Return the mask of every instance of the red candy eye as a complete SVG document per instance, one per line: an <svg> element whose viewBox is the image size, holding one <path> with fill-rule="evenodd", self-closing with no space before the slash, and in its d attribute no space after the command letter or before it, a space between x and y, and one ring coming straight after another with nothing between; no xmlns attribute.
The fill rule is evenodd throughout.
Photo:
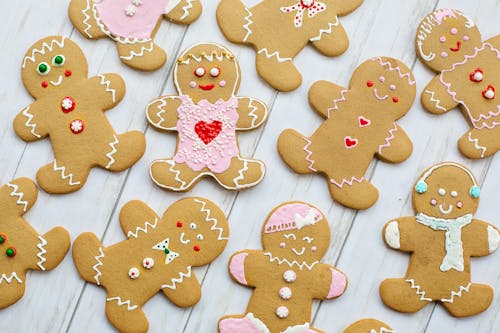
<svg viewBox="0 0 500 333"><path fill-rule="evenodd" d="M201 67L197 67L194 72L194 75L198 77L203 77L206 73L206 69L204 67L200 66Z"/></svg>
<svg viewBox="0 0 500 333"><path fill-rule="evenodd" d="M399 100L398 97L393 97L392 100L394 103L398 103Z"/></svg>
<svg viewBox="0 0 500 333"><path fill-rule="evenodd" d="M48 86L48 82L47 81L43 81L41 84L41 85L43 88L47 88Z"/></svg>
<svg viewBox="0 0 500 333"><path fill-rule="evenodd" d="M180 228L183 226L183 222L180 220L178 221L177 222L177 227Z"/></svg>
<svg viewBox="0 0 500 333"><path fill-rule="evenodd" d="M484 74L481 68L477 68L472 72L470 74L470 80L473 82L480 82L483 80Z"/></svg>
<svg viewBox="0 0 500 333"><path fill-rule="evenodd" d="M373 81L369 80L369 82L368 80L366 84L368 87L372 87L373 85Z"/></svg>
<svg viewBox="0 0 500 333"><path fill-rule="evenodd" d="M201 249L199 245L196 245L193 247L194 251L199 252Z"/></svg>
<svg viewBox="0 0 500 333"><path fill-rule="evenodd" d="M211 76L214 77L218 77L220 75L221 71L219 67L213 67L215 68L211 68L210 73Z"/></svg>

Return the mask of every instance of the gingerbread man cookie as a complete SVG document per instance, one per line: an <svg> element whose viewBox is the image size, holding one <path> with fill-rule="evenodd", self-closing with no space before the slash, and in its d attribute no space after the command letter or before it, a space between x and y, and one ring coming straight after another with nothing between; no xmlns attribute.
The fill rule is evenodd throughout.
<svg viewBox="0 0 500 333"><path fill-rule="evenodd" d="M232 53L222 46L211 43L205 43L192 46L181 55L174 68L174 83L179 95L161 97L152 101L148 106L146 113L149 123L160 131L178 131L177 147L174 158L156 160L152 163L150 171L153 181L160 187L174 191L187 191L206 175L213 177L224 188L234 190L249 188L259 183L265 174L265 166L261 161L240 157L236 133L239 130L252 130L263 124L267 117L267 107L263 102L251 97L236 97L240 81L240 69L237 61Z"/></svg>
<svg viewBox="0 0 500 333"><path fill-rule="evenodd" d="M25 88L37 100L22 110L14 119L14 130L21 139L29 142L50 137L56 160L38 170L37 180L41 188L50 193L68 193L80 189L85 183L92 167L97 166L112 171L122 171L132 166L145 152L145 139L142 132L133 131L117 135L103 112L117 105L125 95L125 83L118 74L104 74L89 78L86 58L80 48L67 37L51 36L38 41L28 50L22 64L22 78Z"/></svg>
<svg viewBox="0 0 500 333"><path fill-rule="evenodd" d="M225 248L229 235L228 222L223 212L211 201L197 197L180 199L170 206L161 218L144 203L140 201L131 201L124 206L120 213L120 225L129 239L105 248L93 233L84 233L75 240L73 247L73 256L76 267L83 279L106 289L106 317L119 331L127 333L147 332L149 323L141 307L151 298L160 291L176 305L182 307L192 306L198 302L201 296L201 287L191 267L207 265L218 257Z"/></svg>
<svg viewBox="0 0 500 333"><path fill-rule="evenodd" d="M459 11L451 9L440 9L430 14L422 21L416 36L417 55L424 64L439 74L424 88L421 98L424 108L435 114L441 114L459 106L467 119L472 128L459 139L458 148L467 157L477 159L491 156L500 149L500 99L496 95L496 89L500 89L500 34L483 42L479 30L472 20Z"/></svg>
<svg viewBox="0 0 500 333"><path fill-rule="evenodd" d="M378 320L374 319L362 319L350 325L343 333L397 333L393 329L386 324Z"/></svg>
<svg viewBox="0 0 500 333"><path fill-rule="evenodd" d="M75 0L71 0L69 8L69 16L73 24L82 35L89 39L96 39L108 37L115 41L120 59L123 63L138 70L151 71L158 69L166 62L167 56L164 50L157 45L153 40L161 22L163 16L173 22L183 24L190 24L200 16L202 9L200 0Z"/></svg>
<svg viewBox="0 0 500 333"><path fill-rule="evenodd" d="M391 221L386 224L383 231L383 237L388 246L397 250L411 253L411 258L405 278L387 279L381 283L380 292L383 302L394 310L409 313L417 312L431 302L440 302L453 316L461 317L474 315L486 310L492 302L493 290L490 286L471 282L470 257L488 256L498 248L500 240L499 231L495 226L473 218L479 203L480 190L476 180L468 169L457 163L445 162L429 168L421 175L414 188L412 200L416 216L402 217Z"/></svg>
<svg viewBox="0 0 500 333"><path fill-rule="evenodd" d="M309 102L316 111L326 119L311 137L307 137L289 128L280 134L278 141L278 150L283 160L295 171L302 174L320 172L327 176L330 193L333 199L346 206L357 209L367 209L378 200L378 191L365 177L366 171L374 156L387 162L398 163L407 159L412 154L412 143L404 131L395 121L407 113L414 101L416 89L413 75L406 65L395 59L383 57L377 57L363 63L354 71L349 90L327 81L317 81L309 91Z"/></svg>
<svg viewBox="0 0 500 333"><path fill-rule="evenodd" d="M331 57L340 55L347 50L349 42L346 32L338 20L338 16L345 16L360 6L363 0L345 0L341 1L327 0L262 0L251 8L247 8L241 0L221 0L217 9L217 19L220 29L228 40L235 43L252 45L256 51L256 65L259 75L274 88L281 91L290 91L296 89L302 83L302 76L293 63L293 58L310 42L320 53Z"/></svg>
<svg viewBox="0 0 500 333"><path fill-rule="evenodd" d="M63 228L57 227L42 235L38 234L22 216L29 211L36 201L38 193L35 185L29 178L19 178L0 187L0 249L2 253L0 260L0 309L5 308L18 301L23 295L25 291L26 274L28 270L48 271L53 269L62 261L69 249L70 239L68 232Z"/></svg>
<svg viewBox="0 0 500 333"><path fill-rule="evenodd" d="M263 250L247 250L236 253L230 258L229 269L232 278L238 283L255 288L245 314L222 317L219 322L219 333L249 332L270 333L290 333L295 332L306 333L323 332L311 326L311 308L313 299L331 299L341 296L347 287L347 279L344 273L332 266L319 262L328 249L330 241L330 231L327 220L317 208L303 202L288 202L277 207L269 215L262 229L262 238Z"/></svg>

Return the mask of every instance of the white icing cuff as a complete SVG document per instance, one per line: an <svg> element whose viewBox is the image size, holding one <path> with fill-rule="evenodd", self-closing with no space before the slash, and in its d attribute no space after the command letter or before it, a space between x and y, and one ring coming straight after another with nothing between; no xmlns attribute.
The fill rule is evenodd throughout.
<svg viewBox="0 0 500 333"><path fill-rule="evenodd" d="M489 253L492 253L493 252L499 247L500 243L500 237L499 233L496 229L491 226L489 226L487 227L488 239L488 247Z"/></svg>
<svg viewBox="0 0 500 333"><path fill-rule="evenodd" d="M385 239L387 244L391 247L395 249L399 249L400 247L400 234L399 230L398 223L397 221L392 221L390 222L389 222L385 230Z"/></svg>

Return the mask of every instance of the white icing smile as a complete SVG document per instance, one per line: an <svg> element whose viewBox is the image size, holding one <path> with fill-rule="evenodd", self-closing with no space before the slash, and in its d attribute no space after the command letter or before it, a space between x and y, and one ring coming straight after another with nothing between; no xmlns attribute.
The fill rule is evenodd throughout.
<svg viewBox="0 0 500 333"><path fill-rule="evenodd" d="M304 254L305 252L305 247L302 247L302 248L300 252L298 251L294 248L292 248L292 250L296 255L300 256Z"/></svg>
<svg viewBox="0 0 500 333"><path fill-rule="evenodd" d="M188 239L184 239L185 234L186 233L182 232L180 237L180 241L181 243L186 244L190 243L190 240Z"/></svg>
<svg viewBox="0 0 500 333"><path fill-rule="evenodd" d="M373 89L373 93L375 97L375 98L382 101L387 99L388 97L388 95L386 95L382 97L380 97L377 93L377 89L375 88Z"/></svg>
<svg viewBox="0 0 500 333"><path fill-rule="evenodd" d="M452 204L451 206L450 204L447 210L445 210L444 211L443 206L441 203L438 207L441 213L446 215L450 214L453 208Z"/></svg>
<svg viewBox="0 0 500 333"><path fill-rule="evenodd" d="M60 75L58 79L59 80L55 82L53 81L49 81L51 85L56 86L58 86L62 83L63 79L62 75Z"/></svg>

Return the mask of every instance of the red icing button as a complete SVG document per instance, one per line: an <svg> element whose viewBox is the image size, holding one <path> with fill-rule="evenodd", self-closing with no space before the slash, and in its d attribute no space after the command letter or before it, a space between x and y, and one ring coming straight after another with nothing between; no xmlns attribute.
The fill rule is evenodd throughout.
<svg viewBox="0 0 500 333"><path fill-rule="evenodd" d="M48 82L47 81L43 81L41 84L41 85L43 88L47 88L48 86Z"/></svg>
<svg viewBox="0 0 500 333"><path fill-rule="evenodd" d="M70 70L66 70L65 72L65 76L68 77L72 75L72 71Z"/></svg>
<svg viewBox="0 0 500 333"><path fill-rule="evenodd" d="M194 129L199 138L206 144L208 144L212 141L218 136L222 129L222 122L218 121L213 121L210 123L208 123L204 121L198 121L195 126Z"/></svg>
<svg viewBox="0 0 500 333"><path fill-rule="evenodd" d="M183 222L180 220L178 221L177 222L177 227L180 228L183 226Z"/></svg>
<svg viewBox="0 0 500 333"><path fill-rule="evenodd" d="M373 81L369 81L371 80L367 81L367 85L368 87L372 87L373 85Z"/></svg>
<svg viewBox="0 0 500 333"><path fill-rule="evenodd" d="M472 72L470 74L470 80L473 82L480 82L483 80L484 74L481 68L477 68Z"/></svg>
<svg viewBox="0 0 500 333"><path fill-rule="evenodd" d="M76 106L76 102L75 101L72 97L68 96L64 97L61 103L61 108L64 113L68 113L74 110Z"/></svg>
<svg viewBox="0 0 500 333"><path fill-rule="evenodd" d="M393 97L392 99L394 103L398 103L399 100L398 97Z"/></svg>
<svg viewBox="0 0 500 333"><path fill-rule="evenodd" d="M195 252L196 251L197 252L201 250L201 249L199 245L195 245L193 248Z"/></svg>
<svg viewBox="0 0 500 333"><path fill-rule="evenodd" d="M70 130L73 132L71 133L77 134L82 133L85 127L85 126L83 121L79 119L76 119L70 122Z"/></svg>
<svg viewBox="0 0 500 333"><path fill-rule="evenodd" d="M488 85L486 89L482 91L482 96L486 99L490 99L490 100L495 98L495 89L492 85Z"/></svg>

